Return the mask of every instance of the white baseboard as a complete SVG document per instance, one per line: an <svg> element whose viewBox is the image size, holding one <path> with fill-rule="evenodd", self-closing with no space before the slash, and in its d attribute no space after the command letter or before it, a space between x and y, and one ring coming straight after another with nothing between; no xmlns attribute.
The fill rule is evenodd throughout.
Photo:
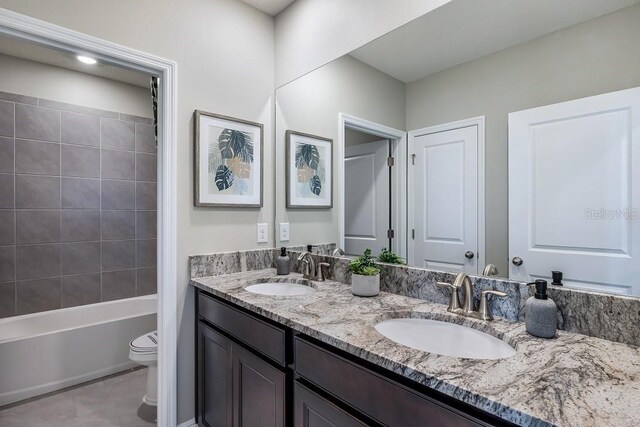
<svg viewBox="0 0 640 427"><path fill-rule="evenodd" d="M196 421L195 418L193 418L180 424L176 427L197 427Z"/></svg>

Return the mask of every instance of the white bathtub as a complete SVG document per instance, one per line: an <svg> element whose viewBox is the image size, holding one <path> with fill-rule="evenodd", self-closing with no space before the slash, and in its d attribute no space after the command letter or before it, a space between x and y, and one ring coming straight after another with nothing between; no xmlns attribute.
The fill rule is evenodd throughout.
<svg viewBox="0 0 640 427"><path fill-rule="evenodd" d="M130 340L147 332L157 329L157 304L156 295L145 296L0 319L0 406L125 370L136 365L128 357Z"/></svg>

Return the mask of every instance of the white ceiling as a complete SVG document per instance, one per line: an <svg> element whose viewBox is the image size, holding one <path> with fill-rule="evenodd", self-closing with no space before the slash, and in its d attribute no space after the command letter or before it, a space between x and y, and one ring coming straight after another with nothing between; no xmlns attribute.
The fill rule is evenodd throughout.
<svg viewBox="0 0 640 427"><path fill-rule="evenodd" d="M120 67L100 62L94 65L89 65L81 63L76 59L76 55L72 53L60 51L22 40L6 36L0 36L0 54L11 56L51 65L80 72L110 79L143 87L149 87L149 75Z"/></svg>
<svg viewBox="0 0 640 427"><path fill-rule="evenodd" d="M454 66L600 16L604 15L640 2L640 0L455 0L352 52L351 56L397 79L407 83Z"/></svg>
<svg viewBox="0 0 640 427"><path fill-rule="evenodd" d="M262 11L274 17L296 0L241 0L257 9Z"/></svg>

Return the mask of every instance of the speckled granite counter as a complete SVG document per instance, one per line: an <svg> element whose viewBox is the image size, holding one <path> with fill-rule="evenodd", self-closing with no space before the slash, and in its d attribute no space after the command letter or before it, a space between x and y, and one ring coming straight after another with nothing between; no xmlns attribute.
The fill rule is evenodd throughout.
<svg viewBox="0 0 640 427"><path fill-rule="evenodd" d="M546 340L531 337L525 332L523 323L500 320L484 322L449 314L445 306L385 292L374 298L360 298L352 295L348 285L337 282L313 282L316 292L311 295L291 297L276 297L253 294L244 289L245 285L276 277L274 268L217 276L192 279L193 285L210 293L375 364L519 425L530 426L640 426L640 348L573 333L559 332L556 339ZM517 349L516 356L501 360L471 360L435 355L399 345L379 334L372 325L383 319L408 316L450 321L479 329L505 340ZM287 278L300 279L300 274L292 274Z"/></svg>

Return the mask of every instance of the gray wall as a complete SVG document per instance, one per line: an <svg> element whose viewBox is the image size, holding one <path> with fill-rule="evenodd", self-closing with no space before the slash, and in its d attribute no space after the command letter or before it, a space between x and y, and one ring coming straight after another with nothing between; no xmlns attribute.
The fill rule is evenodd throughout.
<svg viewBox="0 0 640 427"><path fill-rule="evenodd" d="M432 75L407 85L407 129L412 130L428 126L482 115L486 115L486 224L487 262L496 264L503 275L508 271L508 202L507 115L511 112L617 90L640 86L640 4L569 28Z"/></svg>
<svg viewBox="0 0 640 427"><path fill-rule="evenodd" d="M156 289L156 150L151 119L0 91L0 318L155 293Z"/></svg>
<svg viewBox="0 0 640 427"><path fill-rule="evenodd" d="M276 201L277 205L276 224L283 222L290 222L290 241L282 244L287 246L323 242L339 242L339 181L341 174L337 149L338 139L338 117L341 112L399 129L404 129L405 121L405 84L349 56L344 56L300 78L277 90L277 126L276 141L278 141L276 152ZM333 209L286 209L285 188L285 133L288 129L334 139L333 166Z"/></svg>

